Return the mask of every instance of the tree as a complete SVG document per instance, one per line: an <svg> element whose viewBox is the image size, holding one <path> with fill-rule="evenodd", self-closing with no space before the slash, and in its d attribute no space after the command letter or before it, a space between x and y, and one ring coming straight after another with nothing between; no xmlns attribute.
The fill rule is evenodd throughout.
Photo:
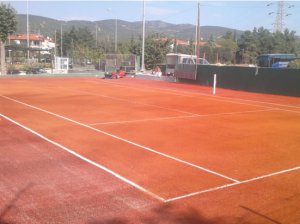
<svg viewBox="0 0 300 224"><path fill-rule="evenodd" d="M300 69L300 59L295 59L297 60L294 60L290 62L289 61L288 68L299 69Z"/></svg>
<svg viewBox="0 0 300 224"><path fill-rule="evenodd" d="M70 31L65 33L63 37L63 55L67 55L69 57L73 57L74 55L75 44L79 43L78 42L77 32L74 26L72 26ZM60 46L59 49L60 51Z"/></svg>
<svg viewBox="0 0 300 224"><path fill-rule="evenodd" d="M132 54L137 55L141 55L142 53L142 38L140 35L137 41L132 37L130 41L129 48L129 52Z"/></svg>
<svg viewBox="0 0 300 224"><path fill-rule="evenodd" d="M151 69L155 67L157 65L164 62L166 57L166 54L169 52L170 48L170 40L162 35L160 34L152 34L147 37L145 41L145 64L147 69Z"/></svg>
<svg viewBox="0 0 300 224"><path fill-rule="evenodd" d="M130 49L130 44L128 42L124 41L123 42L119 42L118 45L118 53L121 54L128 54Z"/></svg>
<svg viewBox="0 0 300 224"><path fill-rule="evenodd" d="M258 52L257 46L256 32L256 28L252 31L254 32L248 31L247 31L243 34L242 34L240 39L239 42L239 50L241 59L241 63L253 63L258 55L257 50Z"/></svg>
<svg viewBox="0 0 300 224"><path fill-rule="evenodd" d="M206 45L200 47L200 52L203 56L202 57L209 61L211 63L217 62L215 56L217 50L216 48L216 44L214 39L212 35L211 35Z"/></svg>
<svg viewBox="0 0 300 224"><path fill-rule="evenodd" d="M69 57L73 58L73 61L79 63L84 64L89 61L91 60L94 62L98 61L102 56L103 52L101 48L95 48L95 41L94 37L90 31L86 27L77 29L73 26L70 30L69 32L65 32L63 39L64 39L63 46L63 55L67 55Z"/></svg>
<svg viewBox="0 0 300 224"><path fill-rule="evenodd" d="M194 42L191 38L188 43L188 45L183 45L179 44L175 45L175 47L176 51L173 52L178 53L193 55L194 53L194 46L193 42Z"/></svg>
<svg viewBox="0 0 300 224"><path fill-rule="evenodd" d="M13 8L8 4L0 3L0 53L1 73L2 75L6 74L6 70L5 53L5 44L7 39L9 35L15 32L17 24L16 19L16 12L14 8Z"/></svg>
<svg viewBox="0 0 300 224"><path fill-rule="evenodd" d="M220 56L221 61L227 63L231 63L234 61L234 57L236 50L237 52L238 47L231 32L227 32L227 34L221 38L216 41L218 45L222 46L221 47L218 52Z"/></svg>
<svg viewBox="0 0 300 224"><path fill-rule="evenodd" d="M257 56L262 54L279 53L292 53L298 55L300 54L300 47L299 38L297 38L295 30L290 32L287 28L283 33L279 32L272 33L266 29L262 27L258 29L254 28L253 32L246 31L241 37L239 41L239 48L242 53L243 58L248 59L243 61L246 63L254 63Z"/></svg>

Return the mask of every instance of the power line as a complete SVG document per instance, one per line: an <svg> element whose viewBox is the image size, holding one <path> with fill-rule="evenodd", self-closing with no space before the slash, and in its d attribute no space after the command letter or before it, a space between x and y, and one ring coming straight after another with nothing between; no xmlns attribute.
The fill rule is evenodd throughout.
<svg viewBox="0 0 300 224"><path fill-rule="evenodd" d="M277 2L277 12L269 12L268 15L276 14L275 21L273 24L274 26L274 32L283 32L284 28L284 18L287 16L293 15L290 13L286 13L286 9L288 10L294 7L294 5L286 5L286 3L282 0ZM274 3L270 3L266 6L270 6Z"/></svg>
<svg viewBox="0 0 300 224"><path fill-rule="evenodd" d="M275 22L274 26L274 30L277 31L281 32L283 31L284 23L284 18L285 6L285 2L283 1L278 1L277 6L277 13Z"/></svg>

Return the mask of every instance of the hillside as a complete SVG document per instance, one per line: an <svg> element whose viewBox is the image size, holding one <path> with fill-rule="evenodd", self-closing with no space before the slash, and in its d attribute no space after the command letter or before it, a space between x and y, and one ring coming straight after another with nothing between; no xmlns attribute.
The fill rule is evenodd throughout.
<svg viewBox="0 0 300 224"><path fill-rule="evenodd" d="M114 19L98 21L80 21L76 20L67 22L39 16L29 15L30 33L40 33L46 36L55 37L55 29L59 35L60 33L60 29L69 30L72 26L77 27L87 27L95 36L96 28L96 24L98 27L98 38L101 39L113 38L115 31L115 21ZM179 24L177 25L168 23L161 21L146 21L146 35L153 32L162 33L169 37L175 37L178 39L182 39L187 40L194 39L195 35L195 25L187 24ZM117 20L118 36L118 40L128 40L133 37L139 37L142 33L142 22L129 22L121 20ZM233 33L236 32L238 37L243 31L222 27L214 26L201 26L200 30L201 32L201 37L205 40L209 39L212 35L215 38L224 35L229 31ZM17 33L26 33L26 15L20 13L17 17L18 24L17 29Z"/></svg>

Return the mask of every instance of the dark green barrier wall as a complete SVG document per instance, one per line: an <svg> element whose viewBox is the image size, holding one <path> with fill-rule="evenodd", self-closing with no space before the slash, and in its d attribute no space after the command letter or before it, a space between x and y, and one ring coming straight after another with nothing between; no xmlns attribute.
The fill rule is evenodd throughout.
<svg viewBox="0 0 300 224"><path fill-rule="evenodd" d="M217 86L219 87L232 89L266 93L267 93L296 96L300 96L300 69L286 69L264 68L247 67L225 66L199 65L197 72L197 81L192 80L180 79L181 82L198 83L204 85L213 85L213 75L217 73Z"/></svg>

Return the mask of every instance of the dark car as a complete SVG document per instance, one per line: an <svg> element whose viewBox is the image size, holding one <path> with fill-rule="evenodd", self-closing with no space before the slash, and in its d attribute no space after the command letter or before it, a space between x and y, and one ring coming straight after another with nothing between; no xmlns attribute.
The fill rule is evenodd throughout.
<svg viewBox="0 0 300 224"><path fill-rule="evenodd" d="M25 73L27 74L41 74L47 72L43 69L39 68L32 68Z"/></svg>
<svg viewBox="0 0 300 224"><path fill-rule="evenodd" d="M8 69L7 74L15 75L20 74L20 71L16 69L11 69L13 70L9 70Z"/></svg>

